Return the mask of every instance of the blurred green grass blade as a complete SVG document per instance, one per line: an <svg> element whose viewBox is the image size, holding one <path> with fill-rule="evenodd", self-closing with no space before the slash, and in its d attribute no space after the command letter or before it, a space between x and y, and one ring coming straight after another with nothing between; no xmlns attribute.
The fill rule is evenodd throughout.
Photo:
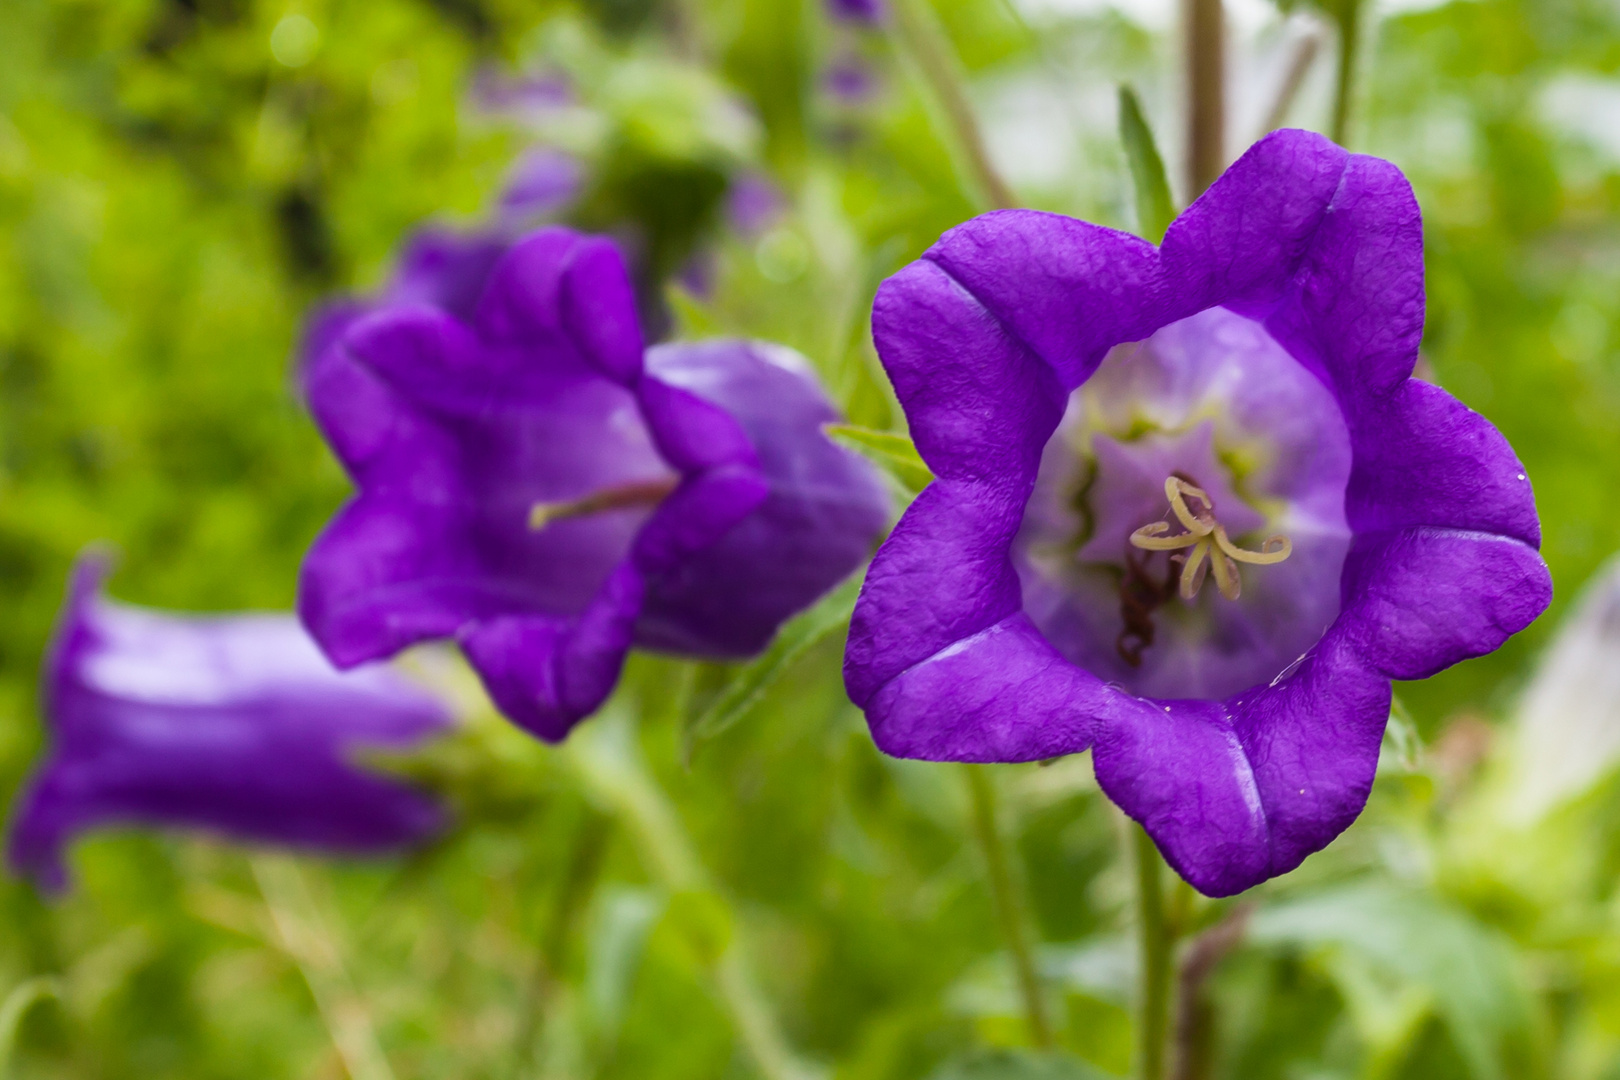
<svg viewBox="0 0 1620 1080"><path fill-rule="evenodd" d="M912 494L919 492L934 480L934 475L921 458L913 442L905 436L889 432L882 432L850 424L828 424L824 429L833 441L866 457L895 477Z"/></svg>
<svg viewBox="0 0 1620 1080"><path fill-rule="evenodd" d="M1108 1075L1078 1059L1061 1053L1042 1054L1003 1049L978 1052L947 1062L929 1076L929 1080L1109 1080Z"/></svg>
<svg viewBox="0 0 1620 1080"><path fill-rule="evenodd" d="M652 928L665 911L668 898L650 889L620 887L611 890L603 900L591 929L584 983L584 994L598 1038L610 1045L617 1039Z"/></svg>
<svg viewBox="0 0 1620 1080"><path fill-rule="evenodd" d="M12 989L0 1004L0 1080L13 1076L12 1057L21 1023L31 1008L37 1003L48 998L60 997L60 983L55 977L42 976L25 980Z"/></svg>
<svg viewBox="0 0 1620 1080"><path fill-rule="evenodd" d="M784 624L766 651L755 660L738 668L727 684L688 725L684 739L688 755L697 742L714 737L733 726L755 708L770 688L809 650L848 624L862 581L861 574L850 578L808 610Z"/></svg>
<svg viewBox="0 0 1620 1080"><path fill-rule="evenodd" d="M1156 244L1160 242L1175 215L1165 168L1154 138L1134 90L1127 84L1121 84L1118 90L1120 135L1132 177L1139 228L1143 237Z"/></svg>

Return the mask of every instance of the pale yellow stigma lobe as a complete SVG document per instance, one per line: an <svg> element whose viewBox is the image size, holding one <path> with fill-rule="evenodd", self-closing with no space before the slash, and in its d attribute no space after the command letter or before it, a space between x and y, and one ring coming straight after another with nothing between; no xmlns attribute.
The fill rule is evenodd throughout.
<svg viewBox="0 0 1620 1080"><path fill-rule="evenodd" d="M1220 594L1234 601L1241 595L1241 582L1236 563L1267 565L1283 562L1292 552L1292 543L1287 537L1278 535L1267 538L1256 551L1236 546L1216 517L1213 502L1205 490L1173 474L1164 483L1172 514L1187 531L1167 536L1171 524L1164 521L1153 522L1136 530L1129 536L1132 546L1149 551L1179 551L1190 548L1186 554L1171 556L1183 560L1179 583L1180 596L1187 601L1195 599L1207 574L1212 572Z"/></svg>

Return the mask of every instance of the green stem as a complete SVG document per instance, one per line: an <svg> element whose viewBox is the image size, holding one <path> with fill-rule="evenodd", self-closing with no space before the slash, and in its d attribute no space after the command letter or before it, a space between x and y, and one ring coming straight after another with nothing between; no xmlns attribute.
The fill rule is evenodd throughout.
<svg viewBox="0 0 1620 1080"><path fill-rule="evenodd" d="M581 917L598 878L611 829L611 820L596 810L587 808L576 832L573 849L542 934L540 946L534 957L521 1013L515 1055L517 1075L528 1076L537 1064L536 1048L548 1013L560 986L570 943L576 935Z"/></svg>
<svg viewBox="0 0 1620 1080"><path fill-rule="evenodd" d="M639 840L648 868L671 892L699 891L723 903L673 805L642 762L628 716L610 710L575 732L565 746L565 756L593 795L612 810ZM730 1016L739 1038L765 1080L819 1080L820 1071L796 1055L782 1033L765 994L757 982L740 934L735 931L712 972L722 1002ZM734 912L728 912L733 927L739 922Z"/></svg>
<svg viewBox="0 0 1620 1080"><path fill-rule="evenodd" d="M924 0L895 0L891 23L902 49L910 55L927 83L952 130L952 134L982 194L981 198L990 209L1017 207L1015 195L992 164L980 129L965 91L949 43Z"/></svg>
<svg viewBox="0 0 1620 1080"><path fill-rule="evenodd" d="M1313 27L1294 42L1285 74L1259 133L1262 136L1283 126L1286 122L1307 74L1321 47L1321 33Z"/></svg>
<svg viewBox="0 0 1620 1080"><path fill-rule="evenodd" d="M1153 841L1139 825L1132 824L1138 890L1138 923L1141 959L1141 976L1139 996L1137 1077L1141 1080L1165 1080L1166 1041L1170 999L1172 938L1166 915L1161 876L1162 859Z"/></svg>
<svg viewBox="0 0 1620 1080"><path fill-rule="evenodd" d="M1331 131L1331 138L1342 146L1347 144L1349 122L1360 35L1361 0L1341 0L1336 12L1339 35L1338 46L1338 63Z"/></svg>
<svg viewBox="0 0 1620 1080"><path fill-rule="evenodd" d="M974 831L983 854L995 909L1005 941L1013 960L1032 1042L1043 1051L1054 1046L1053 1033L1047 1016L1022 905L1016 888L998 819L994 786L986 766L969 764L965 766L973 808Z"/></svg>
<svg viewBox="0 0 1620 1080"><path fill-rule="evenodd" d="M53 976L39 976L22 981L8 993L0 1005L0 1078L7 1080L13 1075L12 1058L22 1021L35 1004L50 998L61 999L64 989L60 980Z"/></svg>
<svg viewBox="0 0 1620 1080"><path fill-rule="evenodd" d="M1194 200L1220 175L1225 166L1224 17L1221 0L1183 0L1186 42L1187 142L1187 202Z"/></svg>

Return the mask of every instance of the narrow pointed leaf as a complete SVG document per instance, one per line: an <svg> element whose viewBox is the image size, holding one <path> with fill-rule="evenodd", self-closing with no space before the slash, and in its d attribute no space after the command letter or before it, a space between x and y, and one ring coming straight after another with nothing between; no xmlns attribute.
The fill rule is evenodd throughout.
<svg viewBox="0 0 1620 1080"><path fill-rule="evenodd" d="M1139 229L1142 236L1153 243L1160 242L1175 214L1166 172L1153 135L1133 89L1122 83L1119 88L1119 119L1120 135L1132 176Z"/></svg>
<svg viewBox="0 0 1620 1080"><path fill-rule="evenodd" d="M783 625L765 653L753 661L738 668L728 683L691 722L686 733L688 748L700 740L714 737L744 718L801 656L830 635L847 627L861 583L861 577L857 576L849 579L811 608Z"/></svg>
<svg viewBox="0 0 1620 1080"><path fill-rule="evenodd" d="M850 424L830 424L823 430L838 444L860 453L895 477L905 489L913 494L920 491L934 480L934 475L921 458L911 440L905 436L889 432L882 432Z"/></svg>

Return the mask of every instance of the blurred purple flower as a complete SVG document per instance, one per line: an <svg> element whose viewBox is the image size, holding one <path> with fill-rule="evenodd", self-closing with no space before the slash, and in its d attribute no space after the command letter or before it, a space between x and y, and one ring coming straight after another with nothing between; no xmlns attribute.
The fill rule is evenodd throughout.
<svg viewBox="0 0 1620 1080"><path fill-rule="evenodd" d="M1494 649L1543 611L1551 595L1530 484L1512 450L1494 427L1434 385L1410 378L1424 321L1421 217L1406 180L1389 162L1347 153L1315 134L1285 130L1260 141L1170 227L1162 246L1064 217L1028 211L993 212L959 227L881 287L873 312L876 343L936 482L921 494L875 557L855 614L846 657L846 682L882 749L899 757L1022 762L1092 749L1102 789L1145 828L1181 875L1208 895L1229 895L1291 869L1342 831L1362 810L1372 782L1394 679L1418 679Z"/></svg>
<svg viewBox="0 0 1620 1080"><path fill-rule="evenodd" d="M519 225L559 213L571 203L578 193L583 179L583 168L576 158L559 150L541 147L526 152L515 162L499 199L497 214L499 220Z"/></svg>
<svg viewBox="0 0 1620 1080"><path fill-rule="evenodd" d="M494 113L525 114L553 110L574 104L576 99L572 86L566 75L559 73L533 74L506 74L492 67L482 67L474 76L470 96L474 105L486 112Z"/></svg>
<svg viewBox="0 0 1620 1080"><path fill-rule="evenodd" d="M352 758L366 748L405 748L450 726L441 703L385 669L336 672L291 615L182 615L119 604L100 595L106 560L92 554L79 560L44 669L43 701L53 745L14 809L8 852L11 868L56 891L67 884L63 850L80 832L103 825L167 826L203 829L243 840L348 853L380 852L424 842L442 826L442 814L433 800L396 781L357 766Z"/></svg>
<svg viewBox="0 0 1620 1080"><path fill-rule="evenodd" d="M827 441L820 428L837 417L797 354L779 347L739 341L667 345L645 351L628 275L613 243L554 226L522 239L500 258L470 307L391 303L334 334L313 335L303 377L310 409L360 490L308 553L299 608L312 634L340 667L378 659L424 639L455 637L505 714L542 738L557 740L607 697L632 644L702 657L741 658L764 648L780 622L812 602L861 563L887 519L886 497L868 465ZM450 259L444 267L457 277L467 262Z"/></svg>
<svg viewBox="0 0 1620 1080"><path fill-rule="evenodd" d="M732 228L745 236L757 236L771 227L784 211L785 201L778 187L764 173L743 171L734 175L726 193L725 216Z"/></svg>
<svg viewBox="0 0 1620 1080"><path fill-rule="evenodd" d="M717 261L713 251L706 248L696 252L685 262L676 276L676 280L683 289L693 296L706 299L712 295L717 274Z"/></svg>
<svg viewBox="0 0 1620 1080"><path fill-rule="evenodd" d="M886 6L883 0L825 0L826 11L835 20L875 25L879 23L885 18Z"/></svg>
<svg viewBox="0 0 1620 1080"><path fill-rule="evenodd" d="M846 104L858 104L870 100L876 91L879 84L878 76L869 60L857 54L845 53L834 59L823 71L821 80L823 88L834 98Z"/></svg>

